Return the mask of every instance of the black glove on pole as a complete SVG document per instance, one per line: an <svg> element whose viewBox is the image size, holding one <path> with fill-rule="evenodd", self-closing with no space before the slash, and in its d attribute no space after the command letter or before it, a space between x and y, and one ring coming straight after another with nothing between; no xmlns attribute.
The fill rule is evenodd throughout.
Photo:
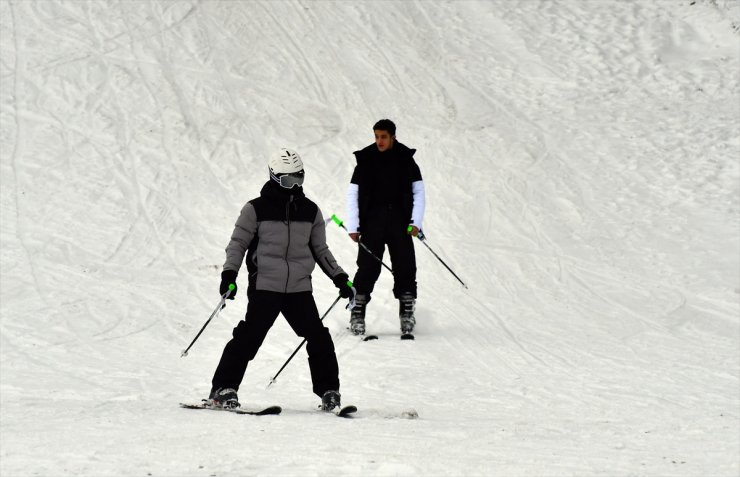
<svg viewBox="0 0 740 477"><path fill-rule="evenodd" d="M233 300L236 294L237 290L236 280L238 272L233 270L224 270L221 274L222 279L220 284L219 291L222 296L227 293L231 290L231 293L227 297L228 299Z"/></svg>
<svg viewBox="0 0 740 477"><path fill-rule="evenodd" d="M339 274L332 279L335 286L338 288L340 297L343 298L352 298L353 294L351 283L347 274Z"/></svg>

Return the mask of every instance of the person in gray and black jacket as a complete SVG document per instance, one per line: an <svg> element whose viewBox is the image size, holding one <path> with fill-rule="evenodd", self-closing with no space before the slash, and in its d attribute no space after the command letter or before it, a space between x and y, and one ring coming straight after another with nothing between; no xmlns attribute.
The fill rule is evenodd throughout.
<svg viewBox="0 0 740 477"><path fill-rule="evenodd" d="M308 358L314 393L322 398L322 409L331 410L340 406L338 364L332 339L328 329L323 326L312 293L311 274L316 264L334 282L342 298L352 298L353 292L348 282L348 275L336 262L326 243L325 223L319 207L306 197L302 188L304 173L302 160L295 151L283 149L269 160L270 179L262 188L260 196L250 201L243 207L226 250L226 259L221 276L220 292L222 296L229 292L229 285L235 286L228 298L233 299L237 291L236 280L242 261L246 262L248 274L248 305L245 318L233 329L233 337L226 345L212 380L210 399L212 405L226 407L239 407L237 392L249 362L253 359L280 312L297 335L306 339Z"/></svg>

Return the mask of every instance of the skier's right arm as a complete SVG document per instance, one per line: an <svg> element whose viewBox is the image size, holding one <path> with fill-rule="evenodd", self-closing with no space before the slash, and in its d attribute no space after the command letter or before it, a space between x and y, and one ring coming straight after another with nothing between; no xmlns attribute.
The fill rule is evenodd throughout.
<svg viewBox="0 0 740 477"><path fill-rule="evenodd" d="M250 244L257 231L257 221L256 212L252 203L247 203L243 208L240 215L235 224L230 241L226 248L226 258L221 275L220 294L223 296L228 290L228 285L233 284L234 288L228 298L232 300L236 293L236 279L240 268Z"/></svg>

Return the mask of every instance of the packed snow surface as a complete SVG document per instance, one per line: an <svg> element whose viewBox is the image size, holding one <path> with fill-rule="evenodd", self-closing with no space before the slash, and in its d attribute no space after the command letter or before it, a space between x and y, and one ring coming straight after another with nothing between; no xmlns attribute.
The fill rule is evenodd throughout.
<svg viewBox="0 0 740 477"><path fill-rule="evenodd" d="M5 476L234 476L260 475L467 476L738 476L740 468L740 3L720 0L602 1L311 1L1 0L0 5L0 220L0 475ZM343 400L360 408L354 420L340 419L317 411L303 349L268 390L269 380L301 341L280 317L239 388L243 407L283 406L282 416L258 417L180 409L178 402L197 402L206 395L222 349L246 308L246 272L239 279L240 293L207 328L186 357L180 356L216 305L223 252L240 209L267 181L267 156L283 146L297 149L306 164L305 190L327 216L345 216L345 193L354 165L352 152L373 142L373 122L386 117L397 122L397 139L416 150L427 190L426 242L469 286L465 290L421 242L416 241L419 291L416 341L401 341L391 275L383 271L368 311L367 327L381 339L366 343L347 333L348 312L339 304L326 317L339 357ZM327 239L341 266L354 274L357 247L338 226L328 224ZM332 284L317 268L312 282L322 314L337 296Z"/></svg>

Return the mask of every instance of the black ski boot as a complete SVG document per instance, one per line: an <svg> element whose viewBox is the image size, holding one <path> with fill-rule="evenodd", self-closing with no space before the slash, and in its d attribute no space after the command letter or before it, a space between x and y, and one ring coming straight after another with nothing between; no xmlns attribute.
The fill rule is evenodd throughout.
<svg viewBox="0 0 740 477"><path fill-rule="evenodd" d="M401 331L404 334L409 334L413 332L415 324L415 319L414 315L416 299L411 293L403 293L399 298L399 315Z"/></svg>
<svg viewBox="0 0 740 477"><path fill-rule="evenodd" d="M329 390L324 393L322 397L321 410L326 411L333 411L341 406L341 396L339 392L333 390Z"/></svg>
<svg viewBox="0 0 740 477"><path fill-rule="evenodd" d="M365 316L367 303L371 300L368 295L360 294L355 295L355 307L351 310L350 325L350 330L355 335L365 335Z"/></svg>
<svg viewBox="0 0 740 477"><path fill-rule="evenodd" d="M209 397L209 402L213 407L230 408L236 408L240 407L236 390L232 388L219 388L212 391Z"/></svg>

